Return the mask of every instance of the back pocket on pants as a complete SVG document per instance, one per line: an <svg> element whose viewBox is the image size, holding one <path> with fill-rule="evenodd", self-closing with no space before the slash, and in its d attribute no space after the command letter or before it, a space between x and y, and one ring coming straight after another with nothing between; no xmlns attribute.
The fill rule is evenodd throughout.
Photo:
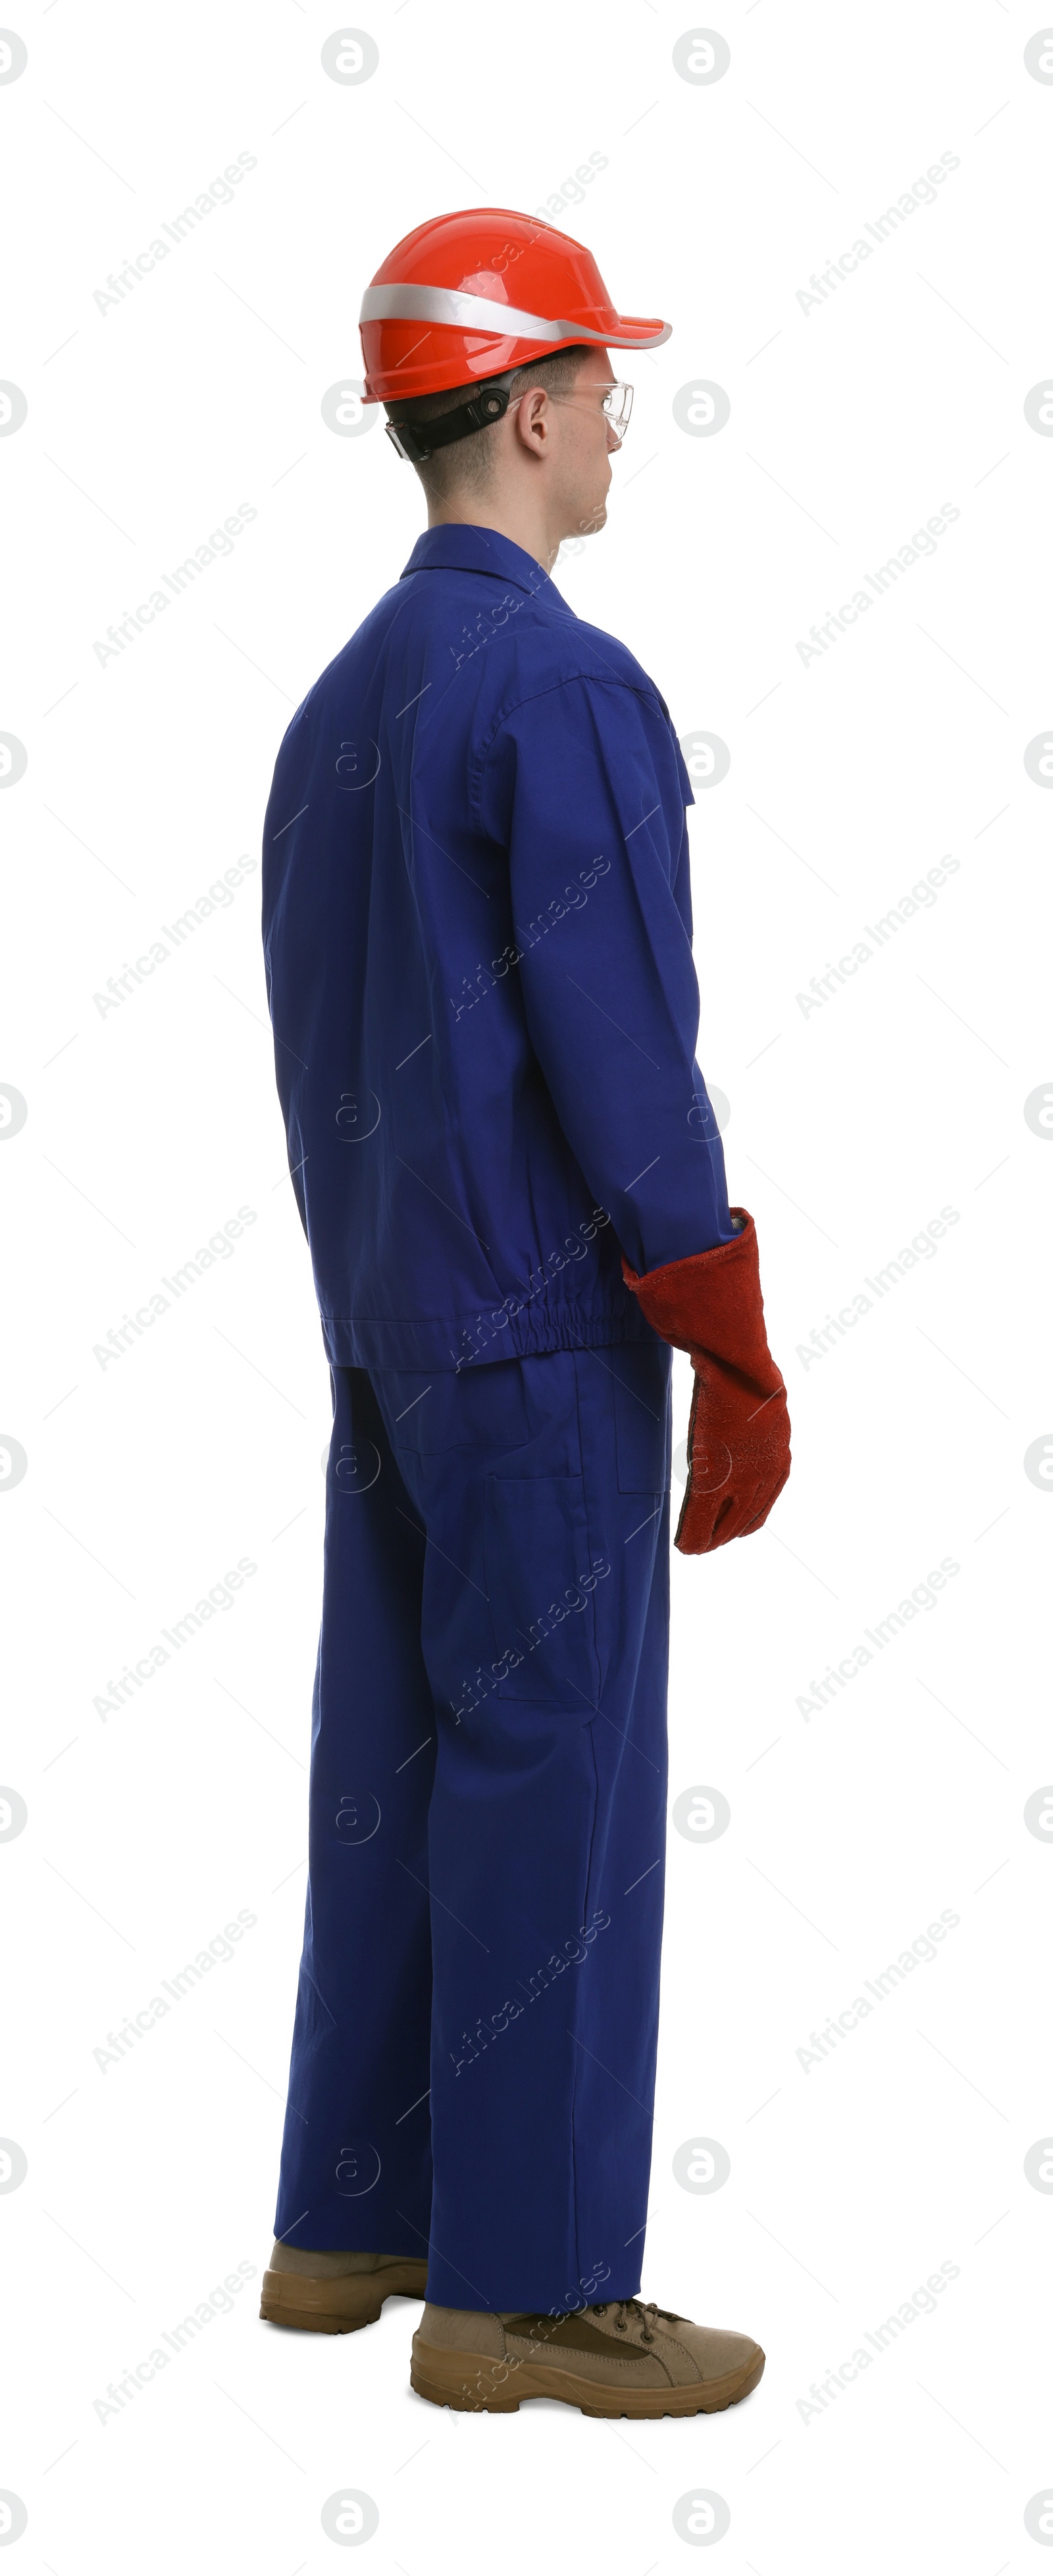
<svg viewBox="0 0 1053 2576"><path fill-rule="evenodd" d="M558 1701L586 1719L597 1703L600 1681L592 1597L604 1559L591 1560L582 1476L515 1478L490 1477L487 1481L485 1543L487 1583L498 1661L508 1666L498 1694L504 1699Z"/></svg>

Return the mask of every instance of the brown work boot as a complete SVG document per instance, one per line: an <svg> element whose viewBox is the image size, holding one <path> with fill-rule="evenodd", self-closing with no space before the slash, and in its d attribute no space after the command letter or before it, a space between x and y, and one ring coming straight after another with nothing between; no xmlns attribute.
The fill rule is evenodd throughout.
<svg viewBox="0 0 1053 2576"><path fill-rule="evenodd" d="M735 2332L698 2326L672 2312L632 2299L590 2306L578 2312L558 2315L469 2312L427 2304L412 2344L411 2385L422 2397L457 2410L511 2412L530 2396L560 2399L590 2416L644 2419L721 2411L749 2394L762 2376L766 2355L752 2338Z"/></svg>
<svg viewBox="0 0 1053 2576"><path fill-rule="evenodd" d="M263 2274L260 2315L265 2321L325 2333L349 2333L378 2320L386 2297L394 2294L424 2299L428 2266L426 2259L361 2252L314 2252L275 2242L269 2267Z"/></svg>

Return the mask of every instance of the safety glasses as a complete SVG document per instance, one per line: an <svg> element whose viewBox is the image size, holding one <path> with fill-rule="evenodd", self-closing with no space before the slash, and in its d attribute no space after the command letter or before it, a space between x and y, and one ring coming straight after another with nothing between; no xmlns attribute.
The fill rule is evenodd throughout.
<svg viewBox="0 0 1053 2576"><path fill-rule="evenodd" d="M620 441L624 439L629 423L633 399L633 386L629 383L614 381L604 389L603 412Z"/></svg>
<svg viewBox="0 0 1053 2576"><path fill-rule="evenodd" d="M631 384L617 381L601 384L564 394L553 394L550 398L555 401L567 401L574 400L594 402L597 393L602 392L602 409L604 416L621 444L625 436L631 413L634 389Z"/></svg>
<svg viewBox="0 0 1053 2576"><path fill-rule="evenodd" d="M554 402L587 401L595 407L596 394L602 394L602 413L613 430L620 445L624 439L631 413L634 389L631 384L615 381L608 381L565 393L549 393L549 399ZM519 395L508 408L514 410L527 396Z"/></svg>

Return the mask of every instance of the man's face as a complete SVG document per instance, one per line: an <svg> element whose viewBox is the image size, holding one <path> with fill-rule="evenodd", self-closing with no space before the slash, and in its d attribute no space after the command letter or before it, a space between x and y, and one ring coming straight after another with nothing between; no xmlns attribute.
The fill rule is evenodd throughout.
<svg viewBox="0 0 1053 2576"><path fill-rule="evenodd" d="M603 409L604 397L614 377L607 349L596 347L583 359L571 393L550 397L554 405L554 446L551 500L560 538L595 532L605 524L607 496L612 478L610 457L621 444Z"/></svg>

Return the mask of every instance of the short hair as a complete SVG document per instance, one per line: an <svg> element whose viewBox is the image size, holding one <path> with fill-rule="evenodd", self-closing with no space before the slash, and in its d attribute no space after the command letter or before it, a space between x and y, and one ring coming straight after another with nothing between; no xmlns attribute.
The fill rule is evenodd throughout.
<svg viewBox="0 0 1053 2576"><path fill-rule="evenodd" d="M493 478L493 449L485 430L480 430L414 464L429 501L445 501L456 489L479 490ZM538 385L555 394L571 389L589 349L582 343L525 364L515 372L510 388L510 400ZM411 401L384 403L391 421L416 425L436 420L470 399L487 379L481 378L472 383L418 397Z"/></svg>

